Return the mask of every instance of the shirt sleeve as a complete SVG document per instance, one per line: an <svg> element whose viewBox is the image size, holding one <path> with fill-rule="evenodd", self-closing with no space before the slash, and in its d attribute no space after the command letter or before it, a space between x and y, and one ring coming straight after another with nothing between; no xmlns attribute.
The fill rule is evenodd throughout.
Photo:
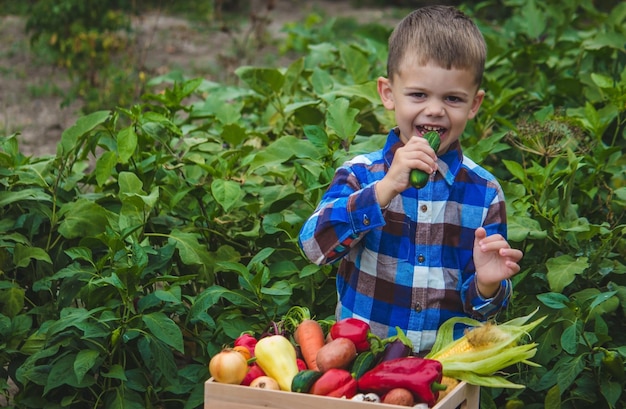
<svg viewBox="0 0 626 409"><path fill-rule="evenodd" d="M506 306L511 295L512 285L511 280L503 280L497 293L492 298L484 298L479 292L476 284L475 275L473 275L463 288L463 292L465 293L465 308L467 313L473 318L483 321L489 319Z"/></svg>
<svg viewBox="0 0 626 409"><path fill-rule="evenodd" d="M484 298L477 289L475 268L472 261L470 268L474 271L463 284L461 291L461 296L463 303L465 312L473 318L483 321L492 317L507 305L511 296L512 288L512 284L510 280L503 280L497 293L492 298ZM488 235L495 234L500 234L507 239L506 206L503 193L499 185L496 183L494 197L487 209L487 213L483 225Z"/></svg>
<svg viewBox="0 0 626 409"><path fill-rule="evenodd" d="M344 165L337 170L329 188L322 198L316 210L303 225L299 237L299 244L310 261L318 265L331 263L340 259L348 253L352 247L357 244L366 232L385 224L382 210L377 200L375 192L375 182L369 183L365 181L363 186L349 166Z"/></svg>

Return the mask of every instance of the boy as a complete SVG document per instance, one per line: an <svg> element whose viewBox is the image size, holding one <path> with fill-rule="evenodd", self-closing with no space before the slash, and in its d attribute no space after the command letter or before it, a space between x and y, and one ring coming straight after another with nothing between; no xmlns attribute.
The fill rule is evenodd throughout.
<svg viewBox="0 0 626 409"><path fill-rule="evenodd" d="M486 47L481 33L469 18L453 7L433 6L418 9L404 18L390 35L387 77L378 78L377 88L384 107L395 112L396 125L382 150L356 157L341 166L313 215L305 222L300 233L300 244L308 258L317 265L341 260L336 282L338 292L337 319L353 316L369 322L372 332L381 337L394 335L398 326L412 341L415 353L425 353L432 347L439 326L452 316L469 316L483 321L505 307L511 291L510 277L519 272L522 252L511 248L506 240L506 218L504 197L500 185L492 175L463 155L459 140L467 122L476 115L484 97L484 91L480 89L486 55ZM428 184L420 190L410 186L409 177L412 168L431 174ZM422 136L431 130L437 131L442 142L436 153Z"/></svg>

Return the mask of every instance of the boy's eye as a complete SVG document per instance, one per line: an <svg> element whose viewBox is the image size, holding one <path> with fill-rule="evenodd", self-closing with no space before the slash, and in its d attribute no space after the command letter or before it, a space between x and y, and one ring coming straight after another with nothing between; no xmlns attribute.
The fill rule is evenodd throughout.
<svg viewBox="0 0 626 409"><path fill-rule="evenodd" d="M411 98L417 98L422 99L426 97L426 94L421 92L414 92L409 94Z"/></svg>
<svg viewBox="0 0 626 409"><path fill-rule="evenodd" d="M458 103L463 101L463 99L459 97L453 96L448 96L446 99L450 102L454 103Z"/></svg>

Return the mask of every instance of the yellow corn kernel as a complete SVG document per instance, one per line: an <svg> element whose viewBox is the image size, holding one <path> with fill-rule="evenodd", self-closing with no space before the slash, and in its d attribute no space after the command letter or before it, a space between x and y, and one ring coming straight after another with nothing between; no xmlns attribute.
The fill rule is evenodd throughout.
<svg viewBox="0 0 626 409"><path fill-rule="evenodd" d="M465 335L442 350L433 357L434 359L441 360L451 356L483 350L507 338L506 334L496 326L490 323L485 324L465 331Z"/></svg>
<svg viewBox="0 0 626 409"><path fill-rule="evenodd" d="M439 353L435 355L434 359L440 360L450 356L456 355L474 350L474 346L470 344L469 340L464 336L448 348L444 349Z"/></svg>
<svg viewBox="0 0 626 409"><path fill-rule="evenodd" d="M439 392L439 396L438 397L437 402L440 402L444 397L450 393L457 387L460 382L460 381L454 378L446 376L443 376L441 381L440 382L441 384L446 386L447 388L444 390Z"/></svg>

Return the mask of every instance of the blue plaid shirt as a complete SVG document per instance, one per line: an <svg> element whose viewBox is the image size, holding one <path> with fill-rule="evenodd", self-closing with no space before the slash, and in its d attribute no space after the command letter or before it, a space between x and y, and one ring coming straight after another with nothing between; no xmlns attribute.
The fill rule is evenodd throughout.
<svg viewBox="0 0 626 409"><path fill-rule="evenodd" d="M301 247L310 260L319 265L340 261L336 282L338 295L337 318L355 317L369 322L372 332L383 338L396 334L396 326L402 329L413 343L415 352L426 352L432 347L439 327L446 320L454 316L468 316L481 320L487 319L504 307L510 297L511 282L504 280L497 294L489 299L483 298L477 290L473 260L474 231L482 225L489 235L497 233L507 237L505 203L502 189L494 176L463 155L459 142L438 158L438 170L422 189L409 188L394 198L386 208L381 208L376 198L374 186L388 171L397 148L403 146L395 130L391 130L383 150L357 156L337 169L333 180L314 213L303 225L299 238Z"/></svg>

